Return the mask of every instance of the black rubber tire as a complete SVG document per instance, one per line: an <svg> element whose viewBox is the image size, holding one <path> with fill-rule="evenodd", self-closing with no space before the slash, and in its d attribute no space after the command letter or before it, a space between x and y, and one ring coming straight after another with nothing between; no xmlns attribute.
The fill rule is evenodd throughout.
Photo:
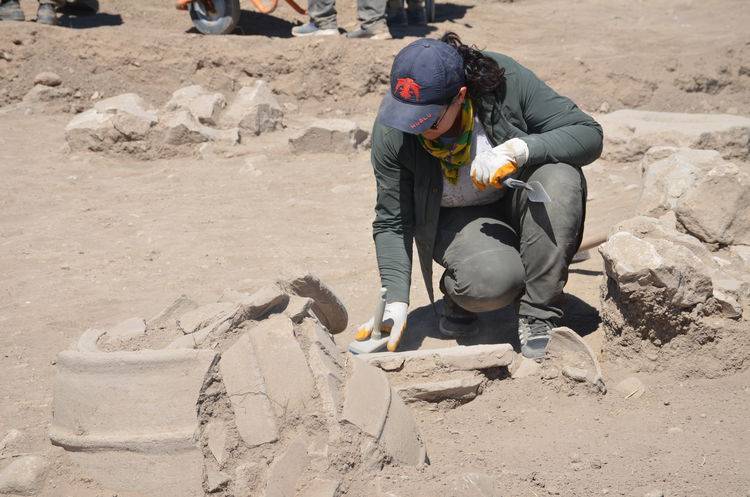
<svg viewBox="0 0 750 497"><path fill-rule="evenodd" d="M233 32L239 20L241 11L239 0L212 0L217 12L213 16L206 11L204 6L200 1L193 0L189 5L189 10L190 16L194 25L198 31L204 34L229 34Z"/></svg>
<svg viewBox="0 0 750 497"><path fill-rule="evenodd" d="M425 12L426 18L428 23L434 23L436 19L435 10L435 0L425 0Z"/></svg>

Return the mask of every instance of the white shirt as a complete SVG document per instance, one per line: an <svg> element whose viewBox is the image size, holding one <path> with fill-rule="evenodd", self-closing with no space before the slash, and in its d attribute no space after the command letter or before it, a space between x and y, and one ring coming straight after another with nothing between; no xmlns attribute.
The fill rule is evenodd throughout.
<svg viewBox="0 0 750 497"><path fill-rule="evenodd" d="M490 204L500 199L503 195L504 191L490 186L481 191L475 187L470 177L471 163L478 154L493 147L480 123L476 117L471 137L470 162L458 168L458 179L456 184L451 183L443 175L443 190L441 202L441 207L460 207Z"/></svg>

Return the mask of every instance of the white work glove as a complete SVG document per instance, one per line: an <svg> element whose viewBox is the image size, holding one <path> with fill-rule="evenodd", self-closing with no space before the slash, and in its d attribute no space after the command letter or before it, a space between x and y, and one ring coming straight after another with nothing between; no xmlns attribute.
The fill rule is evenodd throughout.
<svg viewBox="0 0 750 497"><path fill-rule="evenodd" d="M513 138L489 150L484 151L476 156L471 165L471 177L476 189L483 190L489 185L499 188L503 188L502 181L513 174L527 162L529 153L527 144L519 138Z"/></svg>
<svg viewBox="0 0 750 497"><path fill-rule="evenodd" d="M390 333L389 339L387 345L387 350L393 352L397 349L402 336L406 328L408 304L404 302L392 302L386 304L383 317L382 323L380 328L382 333ZM369 339L372 333L374 322L374 317L360 326L357 330L354 338L358 341L363 341Z"/></svg>

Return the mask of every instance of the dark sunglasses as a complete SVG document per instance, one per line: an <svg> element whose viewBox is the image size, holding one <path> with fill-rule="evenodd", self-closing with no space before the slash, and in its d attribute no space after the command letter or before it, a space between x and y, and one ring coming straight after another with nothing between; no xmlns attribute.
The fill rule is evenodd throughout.
<svg viewBox="0 0 750 497"><path fill-rule="evenodd" d="M442 112L440 116L433 124L430 128L432 130L436 130L440 124L440 123L447 113L447 112L451 106L455 103L455 96L446 106Z"/></svg>

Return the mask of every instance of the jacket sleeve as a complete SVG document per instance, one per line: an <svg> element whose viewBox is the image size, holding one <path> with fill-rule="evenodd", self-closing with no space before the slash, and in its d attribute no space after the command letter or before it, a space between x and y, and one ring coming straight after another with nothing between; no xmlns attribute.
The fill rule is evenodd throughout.
<svg viewBox="0 0 750 497"><path fill-rule="evenodd" d="M414 229L413 187L414 183L413 172L404 164L409 164L408 151L403 142L403 134L389 128L376 124L373 130L373 142L371 156L376 181L377 193L373 234L382 287L387 288L387 302L409 302L409 294L411 279L412 249Z"/></svg>
<svg viewBox="0 0 750 497"><path fill-rule="evenodd" d="M561 162L580 167L592 162L600 156L602 151L603 134L601 126L590 116L582 111L568 98L560 95L543 82L531 71L519 65L520 103L529 135L522 138L527 144L529 149L529 156L527 164L532 165Z"/></svg>

